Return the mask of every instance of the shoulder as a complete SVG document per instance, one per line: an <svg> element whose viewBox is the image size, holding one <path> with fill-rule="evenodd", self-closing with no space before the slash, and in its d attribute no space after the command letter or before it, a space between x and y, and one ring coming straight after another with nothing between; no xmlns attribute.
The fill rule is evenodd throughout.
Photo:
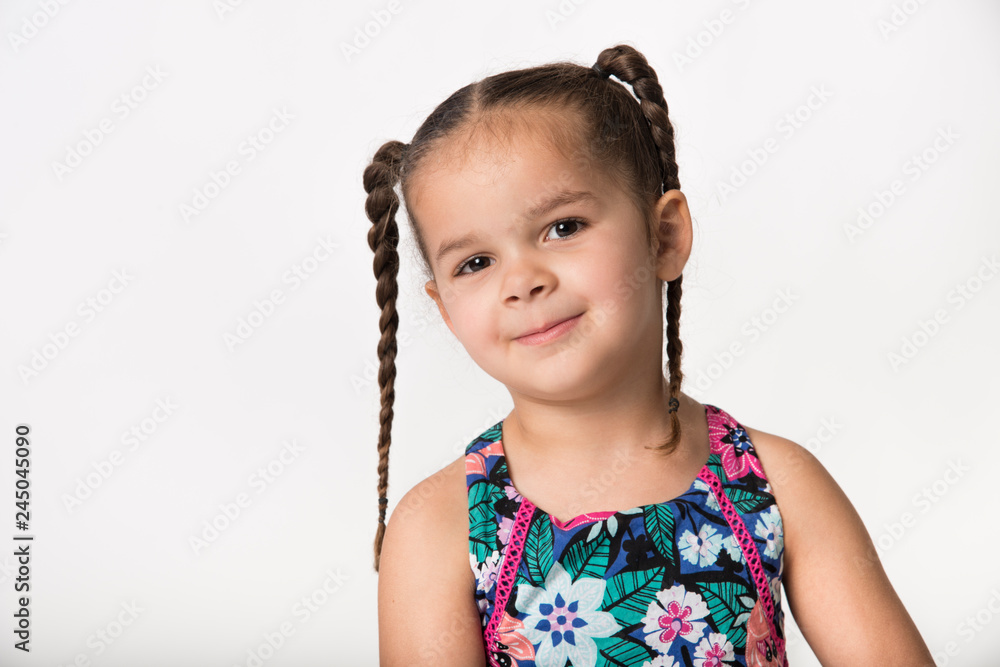
<svg viewBox="0 0 1000 667"><path fill-rule="evenodd" d="M475 579L469 561L467 488L465 484L464 460L463 456L415 485L400 500L387 521L380 560L378 591L379 645L381 665L482 665L484 660L481 622L475 602Z"/></svg>
<svg viewBox="0 0 1000 667"><path fill-rule="evenodd" d="M784 538L784 561L782 579L789 607L797 624L817 657L824 664L873 664L880 659L881 645L895 645L894 665L932 665L931 657L915 625L889 581L870 536L860 516L846 494L818 459L807 449L789 439L744 426L769 482L782 519ZM852 637L852 642L845 644L843 637Z"/></svg>
<svg viewBox="0 0 1000 667"><path fill-rule="evenodd" d="M841 487L822 464L808 449L789 439L743 425L765 473L784 525L784 537L786 568L791 570L800 553L809 550L804 547L818 541L831 539L834 534L851 537L853 545L866 551L872 544L860 517Z"/></svg>
<svg viewBox="0 0 1000 667"><path fill-rule="evenodd" d="M468 529L467 498L463 456L419 482L404 494L388 518L383 543L381 563L390 567L390 575L395 574L397 564L411 568L415 565L431 567L436 563L449 562L456 565L460 559L471 575L468 558L467 533Z"/></svg>
<svg viewBox="0 0 1000 667"><path fill-rule="evenodd" d="M783 498L786 505L792 505L791 501L801 495L824 490L816 486L826 487L825 491L830 491L830 485L836 486L836 482L818 459L806 448L789 439L741 424L746 432L770 484L777 503L781 506Z"/></svg>
<svg viewBox="0 0 1000 667"><path fill-rule="evenodd" d="M467 488L465 478L465 454L419 482L406 492L394 509L389 519L390 524L394 521L405 527L419 527L437 531L455 529L447 520L460 516L465 520L467 507Z"/></svg>

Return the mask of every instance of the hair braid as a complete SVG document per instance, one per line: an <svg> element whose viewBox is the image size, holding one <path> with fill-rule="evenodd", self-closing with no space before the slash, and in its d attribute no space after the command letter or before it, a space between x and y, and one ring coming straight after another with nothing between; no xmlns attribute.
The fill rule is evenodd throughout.
<svg viewBox="0 0 1000 667"><path fill-rule="evenodd" d="M373 225L367 237L375 256L373 266L377 279L376 296L381 312L378 351L381 398L378 475L379 523L374 542L375 569L377 573L386 523L388 462L393 414L397 321L396 309L399 235L395 214L408 198L416 176L429 157L448 142L481 130L508 130L504 123L532 120L531 114L558 108L569 122L539 126L554 144L572 150L582 146L589 165L597 165L629 195L638 210L648 212L665 191L680 188L674 148L674 133L658 78L642 54L630 46L623 44L601 51L594 69L566 61L495 74L460 88L438 105L419 127L409 145L395 140L383 143L364 172L364 185L367 192L366 211ZM682 347L679 335L681 276L667 283L666 327L671 437L656 449L668 455L680 442L679 397L683 376L681 370ZM409 210L408 218L425 270L431 267L421 226ZM626 85L608 85L603 79L612 74ZM649 219L646 229L650 243L655 221Z"/></svg>
<svg viewBox="0 0 1000 667"><path fill-rule="evenodd" d="M393 415L396 345L398 322L396 303L398 291L397 277L399 262L397 249L399 238L398 228L395 217L400 202L394 188L399 179L400 167L407 145L399 141L391 140L382 145L363 174L364 187L368 195L365 206L367 215L373 224L368 233L368 244L374 253L373 270L377 280L376 299L381 311L379 322L381 334L377 350L380 363L378 378L381 394L380 427L378 445L378 469L379 521L374 542L374 568L378 573L387 509L388 463Z"/></svg>
<svg viewBox="0 0 1000 667"><path fill-rule="evenodd" d="M612 75L631 86L638 100L642 112L649 122L649 128L658 153L662 176L661 193L674 189L680 189L674 142L674 129L669 119L667 104L655 71L642 54L631 46L621 44L601 51L595 64L596 69ZM681 359L683 348L679 333L683 275L667 283L666 326L670 404L676 406L683 378ZM679 411L672 408L670 412L672 433L668 440L655 448L666 453L672 452L681 439Z"/></svg>

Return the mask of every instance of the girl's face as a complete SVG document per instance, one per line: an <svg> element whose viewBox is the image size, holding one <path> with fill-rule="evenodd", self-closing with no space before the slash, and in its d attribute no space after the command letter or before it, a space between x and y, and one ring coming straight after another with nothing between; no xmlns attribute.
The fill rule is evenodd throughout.
<svg viewBox="0 0 1000 667"><path fill-rule="evenodd" d="M657 253L646 241L645 223L627 195L584 158L568 159L533 132L518 131L505 147L463 140L450 143L437 163L424 166L410 189L409 208L420 225L434 277L425 287L450 329L480 368L507 386L515 399L520 394L540 400L578 400L602 391L613 391L636 379L635 373L661 372L663 331L662 282L679 276L690 251L690 221L684 196L677 189L662 196L655 208ZM525 335L569 318L575 319L550 332L549 340L525 339Z"/></svg>

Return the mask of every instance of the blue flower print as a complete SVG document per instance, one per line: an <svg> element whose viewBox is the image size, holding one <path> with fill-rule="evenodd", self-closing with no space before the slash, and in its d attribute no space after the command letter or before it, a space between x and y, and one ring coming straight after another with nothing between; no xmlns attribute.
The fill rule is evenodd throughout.
<svg viewBox="0 0 1000 667"><path fill-rule="evenodd" d="M516 605L520 612L525 613L523 634L533 644L539 645L535 653L535 664L539 667L564 667L567 659L576 667L592 667L596 664L597 650L593 637L608 637L621 628L612 614L599 610L605 592L606 580L580 576L574 583L560 562L554 562L541 588L524 584L520 585Z"/></svg>

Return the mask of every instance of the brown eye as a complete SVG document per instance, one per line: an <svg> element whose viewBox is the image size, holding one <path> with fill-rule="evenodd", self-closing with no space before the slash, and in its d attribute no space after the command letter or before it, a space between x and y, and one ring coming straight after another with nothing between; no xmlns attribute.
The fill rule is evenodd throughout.
<svg viewBox="0 0 1000 667"><path fill-rule="evenodd" d="M551 226L550 231L554 229L564 229L569 228L573 231L566 235L557 237L558 238L567 238L576 234L579 230L586 226L586 223L576 218L570 218L562 220L556 222Z"/></svg>
<svg viewBox="0 0 1000 667"><path fill-rule="evenodd" d="M464 273L464 268L468 266L475 266L479 260L488 260L489 258L482 256L475 256L465 261L457 268L455 276ZM467 273L474 273L479 271L471 271ZM486 266L481 266L480 264L481 268L486 268Z"/></svg>
<svg viewBox="0 0 1000 667"><path fill-rule="evenodd" d="M568 228L570 231L568 234L557 236L551 240L556 240L574 237L581 230L587 226L587 223L577 218L568 218L557 221L550 226L548 231L557 230L564 231ZM461 263L456 269L454 276L467 275L478 272L482 269L488 268L491 264L483 264L482 261L492 261L491 258L481 255L476 255ZM474 270L465 271L466 267L472 268Z"/></svg>

